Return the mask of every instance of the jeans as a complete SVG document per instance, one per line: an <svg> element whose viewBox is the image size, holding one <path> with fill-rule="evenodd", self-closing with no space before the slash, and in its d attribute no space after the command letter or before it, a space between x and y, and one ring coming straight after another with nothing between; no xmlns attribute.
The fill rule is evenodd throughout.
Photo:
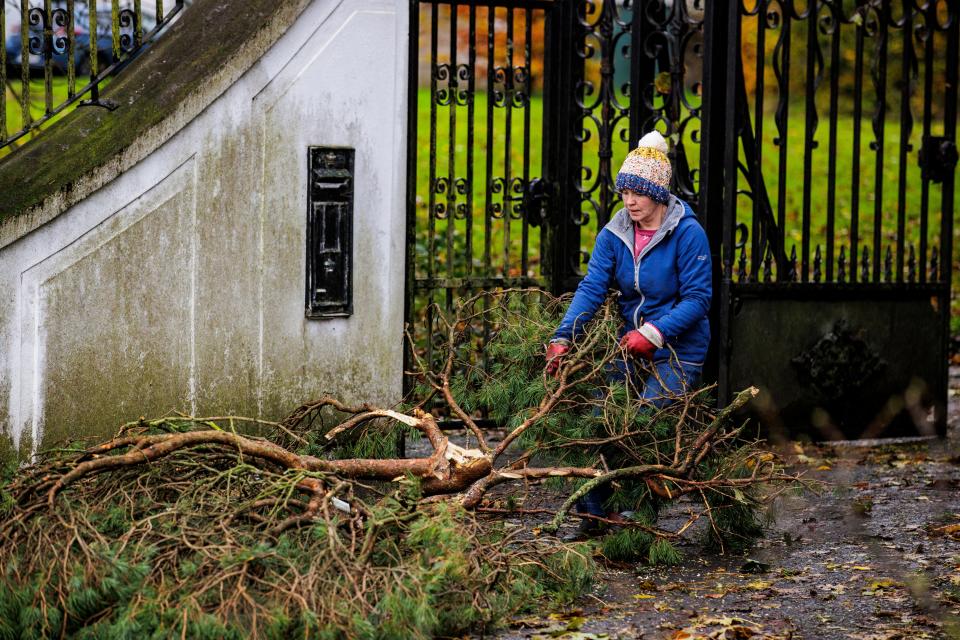
<svg viewBox="0 0 960 640"><path fill-rule="evenodd" d="M667 406L673 401L673 397L697 386L701 379L702 366L672 360L655 363L654 368L656 375L650 372L640 386L642 390L641 397L658 410ZM607 517L605 504L612 494L610 484L605 484L590 491L577 502L576 512L602 517ZM633 363L617 359L608 375L608 380L612 383L625 381L628 375L632 377L644 372L636 370Z"/></svg>

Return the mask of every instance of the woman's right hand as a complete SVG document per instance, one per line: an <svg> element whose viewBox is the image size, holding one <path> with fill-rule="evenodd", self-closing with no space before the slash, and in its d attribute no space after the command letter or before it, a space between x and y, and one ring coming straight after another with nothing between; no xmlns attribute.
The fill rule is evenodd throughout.
<svg viewBox="0 0 960 640"><path fill-rule="evenodd" d="M546 363L545 372L549 375L556 375L560 365L561 358L569 349L569 345L561 342L551 342L548 346L546 352Z"/></svg>

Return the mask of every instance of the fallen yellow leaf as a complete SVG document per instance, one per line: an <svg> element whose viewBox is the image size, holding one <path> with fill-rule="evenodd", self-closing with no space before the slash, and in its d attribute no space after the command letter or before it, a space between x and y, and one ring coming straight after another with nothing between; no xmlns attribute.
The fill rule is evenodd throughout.
<svg viewBox="0 0 960 640"><path fill-rule="evenodd" d="M579 631L586 622L586 618L576 616L571 618L567 622L566 631Z"/></svg>
<svg viewBox="0 0 960 640"><path fill-rule="evenodd" d="M575 609L570 611L564 612L557 612L549 614L548 617L550 620L561 621L566 621L575 619L583 617L580 615L584 612L580 609Z"/></svg>
<svg viewBox="0 0 960 640"><path fill-rule="evenodd" d="M871 583L871 588L882 588L896 586L896 582L890 579L881 579L883 580L878 580Z"/></svg>
<svg viewBox="0 0 960 640"><path fill-rule="evenodd" d="M896 582L890 579L874 580L867 588L862 591L862 595L881 595L891 588L897 586Z"/></svg>
<svg viewBox="0 0 960 640"><path fill-rule="evenodd" d="M636 599L653 599L656 597L655 596L651 594L647 594L641 593L639 594L635 594L633 597Z"/></svg>
<svg viewBox="0 0 960 640"><path fill-rule="evenodd" d="M754 590L764 590L769 588L773 586L773 581L768 581L758 580L748 583L747 586L748 588Z"/></svg>

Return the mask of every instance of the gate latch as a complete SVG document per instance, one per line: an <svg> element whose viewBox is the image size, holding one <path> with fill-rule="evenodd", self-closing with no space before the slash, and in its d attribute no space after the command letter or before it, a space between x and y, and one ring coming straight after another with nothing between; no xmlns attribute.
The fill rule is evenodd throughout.
<svg viewBox="0 0 960 640"><path fill-rule="evenodd" d="M924 136L918 160L922 171L922 178L935 183L940 183L952 173L958 161L958 150L954 141L945 137Z"/></svg>
<svg viewBox="0 0 960 640"><path fill-rule="evenodd" d="M523 195L523 207L528 224L535 227L549 221L550 217L550 212L549 208L556 191L554 185L546 179L540 178L534 178L528 183Z"/></svg>

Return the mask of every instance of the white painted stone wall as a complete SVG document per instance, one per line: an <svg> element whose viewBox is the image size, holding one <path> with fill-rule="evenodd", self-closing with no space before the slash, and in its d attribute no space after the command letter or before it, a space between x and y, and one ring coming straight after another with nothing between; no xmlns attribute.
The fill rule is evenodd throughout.
<svg viewBox="0 0 960 640"><path fill-rule="evenodd" d="M326 392L350 402L394 403L401 389L404 284L407 20L405 1L315 0L271 49L229 89L155 151L77 205L0 250L0 419L4 430L24 452L69 436L110 434L122 421L177 411L200 415L253 415L273 419ZM308 147L315 144L356 148L353 317L311 321L304 314L305 245Z"/></svg>

